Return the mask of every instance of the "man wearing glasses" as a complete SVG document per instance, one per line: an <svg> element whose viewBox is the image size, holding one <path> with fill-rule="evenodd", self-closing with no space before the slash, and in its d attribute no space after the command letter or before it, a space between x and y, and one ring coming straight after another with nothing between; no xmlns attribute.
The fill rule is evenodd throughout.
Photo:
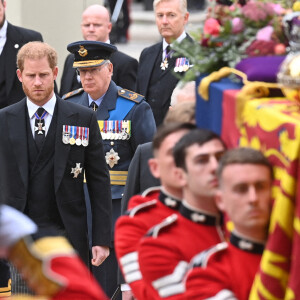
<svg viewBox="0 0 300 300"><path fill-rule="evenodd" d="M67 48L69 52L74 53L74 61L73 66L79 73L83 88L67 94L64 98L69 101L89 107L95 111L102 136L104 147L104 155L109 168L111 183L111 187L113 210L113 227L121 212L121 202L130 162L138 145L151 141L156 130L156 126L151 108L145 100L143 96L131 91L122 88L116 85L111 79L113 72L113 66L109 59L112 53L118 49L115 46L101 42L91 41L80 41L69 44ZM113 243L112 245L109 258L98 268L94 270L94 274L109 297L112 295L117 286L117 261L115 257Z"/></svg>

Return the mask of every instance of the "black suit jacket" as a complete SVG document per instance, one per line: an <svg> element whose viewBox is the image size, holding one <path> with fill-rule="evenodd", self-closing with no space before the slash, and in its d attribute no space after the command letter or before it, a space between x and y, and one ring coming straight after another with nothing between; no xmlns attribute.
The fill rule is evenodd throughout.
<svg viewBox="0 0 300 300"><path fill-rule="evenodd" d="M128 175L122 200L122 204L121 213L124 214L127 209L128 203L131 197L135 195L140 194L146 190L147 188L160 185L160 180L154 177L151 172L148 164L148 160L153 157L152 142L148 142L138 146L134 155L131 161L128 171Z"/></svg>
<svg viewBox="0 0 300 300"><path fill-rule="evenodd" d="M163 54L162 53L163 42L158 43L144 49L140 55L138 69L136 87L135 91L140 94L144 95L147 101L151 107L158 107L158 104L153 102L159 102L159 106L162 108L154 111L154 115L156 122L157 127L161 123L169 107L172 93L177 84L179 80L174 74L173 69L174 71L175 63L176 59L174 54L169 63L169 67L160 75L164 77L164 84L157 85L156 93L159 95L158 99L152 99L148 94L150 87L150 83L155 64L157 59L162 60L162 57L158 57ZM188 34L185 39L193 40Z"/></svg>
<svg viewBox="0 0 300 300"><path fill-rule="evenodd" d="M138 63L136 59L119 51L115 51L111 56L110 60L113 65L113 74L112 79L117 85L122 87L126 89L133 90L135 89L135 85L138 66ZM77 77L76 71L73 67L74 55L69 53L65 61L64 68L61 80L60 93L61 96L71 91L82 87L81 83L78 82Z"/></svg>
<svg viewBox="0 0 300 300"><path fill-rule="evenodd" d="M17 102L21 100L25 95L23 91L21 82L18 79L16 73L17 68L16 63L16 57L19 49L25 44L31 41L43 41L42 35L38 32L13 25L8 22L7 33L7 38L5 46L5 53L6 53L4 61L5 75L6 82L5 86L6 94L6 99L0 99L0 109L6 106Z"/></svg>
<svg viewBox="0 0 300 300"><path fill-rule="evenodd" d="M54 158L54 182L56 203L68 236L73 245L84 260L88 263L88 244L86 211L83 187L84 171L90 193L93 221L93 230L92 245L109 246L111 233L111 206L110 183L107 165L104 159L102 141L95 113L91 110L73 103L67 102L57 97L57 127L54 146L55 151ZM0 136L0 185L1 189L0 200L23 212L27 204L28 178L28 156L26 120L27 109L25 98L19 102L0 110L0 127L5 133ZM62 133L63 125L75 125L89 128L89 143L88 147L66 144L62 143ZM78 162L84 169L80 175L75 179L70 169L75 167Z"/></svg>

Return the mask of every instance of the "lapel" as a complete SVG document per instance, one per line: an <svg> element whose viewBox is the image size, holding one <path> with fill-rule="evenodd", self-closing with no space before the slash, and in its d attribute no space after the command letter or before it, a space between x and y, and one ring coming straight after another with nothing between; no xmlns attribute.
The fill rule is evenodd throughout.
<svg viewBox="0 0 300 300"><path fill-rule="evenodd" d="M55 193L56 193L63 177L65 171L67 160L71 145L67 143L67 145L62 142L62 133L63 125L77 125L80 116L78 111L76 112L73 111L73 106L66 101L62 100L61 98L57 96L57 122L55 142L54 166L54 172L55 176L54 181Z"/></svg>
<svg viewBox="0 0 300 300"><path fill-rule="evenodd" d="M19 33L12 24L8 23L7 32L7 36L6 45L5 43L6 50L5 65L6 65L5 69L7 81L6 88L6 93L9 94L13 85L16 75L16 59L17 53L20 48L23 44L19 42L17 42L17 40L22 38Z"/></svg>
<svg viewBox="0 0 300 300"><path fill-rule="evenodd" d="M118 88L116 84L112 81L111 82L107 91L101 103L99 108L96 113L97 115L97 120L107 120L109 117L109 111L115 109L118 96Z"/></svg>
<svg viewBox="0 0 300 300"><path fill-rule="evenodd" d="M76 103L82 105L86 107L89 107L88 95L85 91L84 94L83 92L80 98Z"/></svg>
<svg viewBox="0 0 300 300"><path fill-rule="evenodd" d="M145 95L147 91L147 86L148 88L150 80L154 67L154 66L158 58L158 55L160 55L162 48L162 42L158 43L149 48L149 50L147 53L147 55L144 60L145 60L145 67L143 71L144 73L143 79L141 80L142 84L142 89L141 87L142 94L144 94ZM161 58L159 58L160 60L161 62Z"/></svg>
<svg viewBox="0 0 300 300"><path fill-rule="evenodd" d="M76 69L73 68L74 54L70 54L67 58L67 60L65 68L66 72L64 75L63 80L64 78L65 91L71 91L72 89L72 85L74 81L77 83L77 80Z"/></svg>
<svg viewBox="0 0 300 300"><path fill-rule="evenodd" d="M10 110L7 115L8 123L8 135L11 142L12 148L21 176L23 182L26 190L28 185L28 147L27 142L26 119L26 115L27 111L26 104L26 98L25 98L13 106L15 107L13 111Z"/></svg>

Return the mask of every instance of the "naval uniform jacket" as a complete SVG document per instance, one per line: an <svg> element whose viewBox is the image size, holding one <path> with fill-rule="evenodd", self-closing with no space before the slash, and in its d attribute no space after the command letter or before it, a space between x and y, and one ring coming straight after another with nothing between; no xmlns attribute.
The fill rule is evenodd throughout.
<svg viewBox="0 0 300 300"><path fill-rule="evenodd" d="M112 172L116 176L121 176L124 171L127 173L131 160L138 145L151 141L156 130L154 119L150 106L143 100L139 101L141 102L135 103L124 119L125 120L131 120L131 137L127 140L113 140L107 139L103 140L104 148L104 157L112 149L117 153L120 158L117 163L112 167L108 166L109 170L111 173L111 187L112 199L121 199L123 194L127 175L122 177L120 184L117 184L113 178ZM97 120L107 120L112 112L115 110L118 96L118 92L121 88L117 86L112 80L108 89L96 113L97 117ZM89 106L88 95L85 91L83 93L66 98L66 100L88 107ZM122 172L118 174L119 170Z"/></svg>
<svg viewBox="0 0 300 300"><path fill-rule="evenodd" d="M57 96L56 106L57 112L54 151L54 191L57 208L69 239L84 261L88 264L88 244L86 210L83 187L84 171L87 180L90 193L93 219L93 230L92 245L109 246L111 233L111 197L109 187L109 176L107 166L104 160L102 142L95 114L89 109L64 101ZM29 175L29 153L27 139L27 129L29 122L26 98L19 102L0 110L0 126L2 134L0 136L0 200L22 212L26 210L27 198L29 187L29 180L33 180ZM62 142L63 125L89 127L89 143L88 147L66 144ZM78 162L83 169L76 179L71 172ZM44 195L40 195L41 202ZM45 215L48 211L41 211Z"/></svg>
<svg viewBox="0 0 300 300"><path fill-rule="evenodd" d="M19 50L23 45L31 41L43 41L42 35L38 32L13 25L8 22L7 31L7 39L0 57L0 87L1 89L1 82L4 75L5 83L5 90L0 90L0 108L2 108L19 101L26 96L23 91L21 82L18 79L16 72L17 68L16 63L16 57Z"/></svg>
<svg viewBox="0 0 300 300"><path fill-rule="evenodd" d="M138 66L138 63L136 59L120 51L117 51L111 54L110 60L113 65L113 72L112 79L117 85L130 90L134 90L135 88L136 78ZM60 95L62 96L67 93L74 90L82 87L81 82L78 82L76 70L73 66L74 58L74 54L69 54L65 61L63 73L61 78Z"/></svg>
<svg viewBox="0 0 300 300"><path fill-rule="evenodd" d="M140 55L138 69L136 87L136 92L145 96L153 111L157 127L161 124L169 108L172 93L179 80L173 73L176 62L176 58L174 54L172 56L169 60L169 66L165 71L161 70L160 65L162 61L163 43L158 43L144 49ZM188 34L185 39L192 40Z"/></svg>

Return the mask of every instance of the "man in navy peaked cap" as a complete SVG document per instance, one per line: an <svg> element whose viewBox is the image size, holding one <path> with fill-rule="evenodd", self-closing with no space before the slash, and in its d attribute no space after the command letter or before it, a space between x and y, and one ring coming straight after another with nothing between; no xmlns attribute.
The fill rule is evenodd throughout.
<svg viewBox="0 0 300 300"><path fill-rule="evenodd" d="M128 172L128 168L135 151L138 145L151 141L156 129L155 122L152 111L149 105L145 100L144 96L118 86L111 79L113 72L113 66L109 59L111 54L118 49L114 46L106 43L91 41L80 41L72 43L67 46L68 51L74 54L74 60L73 67L77 69L83 88L69 93L64 98L69 101L88 107L94 110L96 114L104 145L104 155L109 169L112 198L113 212L113 229L117 219L121 213L121 199L123 194ZM114 251L113 235L109 258L99 267L93 270L96 277L109 297L111 297L118 285L117 280L118 266Z"/></svg>

